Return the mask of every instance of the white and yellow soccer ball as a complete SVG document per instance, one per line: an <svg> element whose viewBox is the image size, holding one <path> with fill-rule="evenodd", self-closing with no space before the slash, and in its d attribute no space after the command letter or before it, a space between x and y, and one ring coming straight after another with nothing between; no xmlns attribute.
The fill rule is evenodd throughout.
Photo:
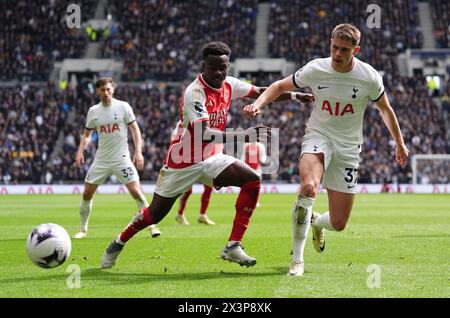
<svg viewBox="0 0 450 318"><path fill-rule="evenodd" d="M59 225L51 223L41 224L35 227L29 235L27 240L26 247L27 254L31 261L38 266L44 268L53 268L63 264L70 255L71 251L71 241L70 237L65 229Z"/></svg>

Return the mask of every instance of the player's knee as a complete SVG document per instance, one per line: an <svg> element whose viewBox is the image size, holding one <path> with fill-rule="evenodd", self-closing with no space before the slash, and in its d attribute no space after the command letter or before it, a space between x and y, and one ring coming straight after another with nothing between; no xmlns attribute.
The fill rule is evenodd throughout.
<svg viewBox="0 0 450 318"><path fill-rule="evenodd" d="M342 220L330 220L330 222L332 226L335 230L339 232L344 230L346 226L347 222Z"/></svg>
<svg viewBox="0 0 450 318"><path fill-rule="evenodd" d="M261 182L259 178L255 179L257 180L249 180L244 183L241 188L246 188L244 189L250 188L258 191L259 193L261 186Z"/></svg>
<svg viewBox="0 0 450 318"><path fill-rule="evenodd" d="M317 189L314 183L305 183L307 184L302 184L302 187L301 192L304 196L308 197L313 198L316 196Z"/></svg>
<svg viewBox="0 0 450 318"><path fill-rule="evenodd" d="M256 173L252 173L250 178L249 182L254 182L259 181L260 184L260 180L261 180L257 174Z"/></svg>
<svg viewBox="0 0 450 318"><path fill-rule="evenodd" d="M88 201L92 199L94 194L94 192L93 191L85 190L84 189L83 195L83 199L84 201Z"/></svg>

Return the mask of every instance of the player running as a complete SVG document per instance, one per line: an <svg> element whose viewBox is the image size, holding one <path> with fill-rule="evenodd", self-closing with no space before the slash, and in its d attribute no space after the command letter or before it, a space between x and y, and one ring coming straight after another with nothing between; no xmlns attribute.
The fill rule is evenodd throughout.
<svg viewBox="0 0 450 318"><path fill-rule="evenodd" d="M83 152L90 139L93 129L97 131L99 143L94 160L87 173L85 179L83 198L80 207L80 232L73 237L79 239L87 236L89 218L92 210L93 197L98 186L104 183L110 175L115 175L120 182L126 186L129 192L135 200L138 208L147 207L148 203L141 189L138 173L134 164L135 163L139 170L143 170L144 162L141 147L141 133L131 106L126 102L113 98L115 85L111 77L99 78L95 85L97 93L102 101L90 108L87 115L85 129L80 141L74 164L79 168L85 162ZM130 128L135 148L133 159L131 161L128 145L128 128ZM162 233L154 224L149 229L152 237L157 237Z"/></svg>
<svg viewBox="0 0 450 318"><path fill-rule="evenodd" d="M359 155L363 141L362 128L364 112L369 100L373 101L396 144L395 159L398 164L404 165L408 157L408 150L403 139L396 116L388 100L380 74L370 65L359 60L355 56L359 51L360 31L351 24L338 24L331 34L330 57L312 60L291 76L274 83L252 104L245 106L244 110L250 118L261 113L263 107L277 98L283 92L307 86L312 89L316 102L314 109L308 122L302 144L299 167L301 182L300 192L294 206L292 213L293 256L288 275L301 276L304 272L304 263L303 254L308 230L311 223L314 247L320 254L325 248L324 229L335 231L343 231L348 221L352 208L356 191ZM329 211L321 215L311 212L321 180L328 193Z"/></svg>
<svg viewBox="0 0 450 318"><path fill-rule="evenodd" d="M109 245L102 258L102 268L109 268L113 266L126 243L138 232L149 225L159 223L170 210L177 198L196 182L200 182L216 188L227 186L236 186L241 188L235 206L235 216L229 240L221 253L221 258L241 265L252 266L256 265L256 259L246 254L241 243L258 200L260 189L260 180L254 171L240 160L222 153L223 143L238 140L253 141L255 138L247 138L251 133L255 135L257 140L270 138L270 129L262 125L254 128L250 128L245 132L224 132L231 101L241 97L257 98L264 89L252 85L227 75L231 51L227 45L221 42L210 42L202 48L203 64L203 71L186 89L180 104L180 117L184 132L179 139L171 143L157 182L155 192L150 206L139 210L126 228ZM309 101L313 96L306 94L296 93L302 101ZM287 100L291 98L291 94L285 93L276 100Z"/></svg>

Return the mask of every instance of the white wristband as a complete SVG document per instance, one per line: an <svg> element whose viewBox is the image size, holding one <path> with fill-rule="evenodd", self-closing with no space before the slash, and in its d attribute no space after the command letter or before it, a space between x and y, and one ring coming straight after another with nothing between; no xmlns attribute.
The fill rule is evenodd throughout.
<svg viewBox="0 0 450 318"><path fill-rule="evenodd" d="M297 98L296 92L291 92L291 100L295 102L299 102L299 100Z"/></svg>

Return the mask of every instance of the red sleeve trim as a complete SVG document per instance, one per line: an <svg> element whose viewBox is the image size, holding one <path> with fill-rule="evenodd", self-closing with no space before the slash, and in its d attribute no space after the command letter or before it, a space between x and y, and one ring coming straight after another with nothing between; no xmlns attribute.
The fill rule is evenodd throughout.
<svg viewBox="0 0 450 318"><path fill-rule="evenodd" d="M249 97L254 91L254 87L255 86L251 85L251 88L249 92L245 97Z"/></svg>

